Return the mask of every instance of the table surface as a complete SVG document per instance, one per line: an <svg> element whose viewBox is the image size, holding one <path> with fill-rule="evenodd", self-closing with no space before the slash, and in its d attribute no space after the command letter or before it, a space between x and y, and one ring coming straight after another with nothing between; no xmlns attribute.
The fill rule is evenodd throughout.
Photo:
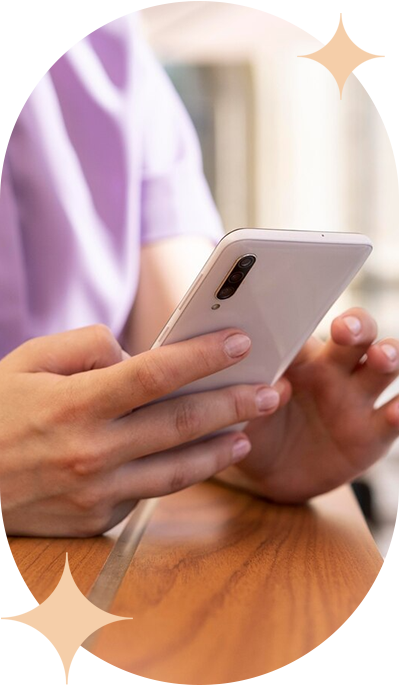
<svg viewBox="0 0 399 685"><path fill-rule="evenodd" d="M102 659L128 671L147 677L168 682L202 684L236 681L260 675L281 667L304 655L329 637L354 611L366 595L381 568L382 560L348 485L317 498L305 506L279 506L213 483L206 483L155 502L141 503L130 519L103 536L84 540L66 539L9 538L11 549L22 576L39 603L49 595L60 579L67 551L72 573L79 588L97 605L116 614L134 617L133 621L117 622L95 633L84 645Z"/></svg>

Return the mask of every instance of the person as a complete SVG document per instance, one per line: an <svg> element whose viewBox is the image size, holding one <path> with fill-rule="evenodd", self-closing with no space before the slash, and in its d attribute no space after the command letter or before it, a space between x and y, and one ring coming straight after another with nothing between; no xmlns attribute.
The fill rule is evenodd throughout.
<svg viewBox="0 0 399 685"><path fill-rule="evenodd" d="M139 499L170 493L212 476L277 502L301 502L355 478L385 453L399 432L399 397L376 410L375 400L399 372L399 342L392 339L377 341L377 325L368 313L355 307L334 320L327 343L311 338L276 386L241 386L149 404L184 384L239 362L249 353L250 341L244 331L230 329L148 351L156 335L221 235L220 223L202 173L200 150L190 120L168 80L128 17L93 32L54 64L27 101L13 130L4 164L0 202L0 476L3 516L9 535L87 536L101 534L125 517ZM215 430L247 420L246 429L207 438Z"/></svg>

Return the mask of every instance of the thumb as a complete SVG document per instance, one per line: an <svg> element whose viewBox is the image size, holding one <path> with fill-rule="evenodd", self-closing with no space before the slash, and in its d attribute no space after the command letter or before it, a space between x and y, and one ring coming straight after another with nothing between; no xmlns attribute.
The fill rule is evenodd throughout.
<svg viewBox="0 0 399 685"><path fill-rule="evenodd" d="M323 348L323 344L321 340L316 337L317 336L312 335L304 344L301 349L293 360L290 364L288 369L286 373L288 373L292 370L313 360L320 352Z"/></svg>
<svg viewBox="0 0 399 685"><path fill-rule="evenodd" d="M94 369L107 367L122 361L126 355L108 327L98 324L57 334L31 339L12 352L3 361L16 370L31 372L47 372L62 375L69 375Z"/></svg>

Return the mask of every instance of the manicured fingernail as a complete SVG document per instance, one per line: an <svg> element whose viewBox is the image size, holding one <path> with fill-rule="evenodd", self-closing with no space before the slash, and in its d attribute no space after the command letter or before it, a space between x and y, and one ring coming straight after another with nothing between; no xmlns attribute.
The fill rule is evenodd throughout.
<svg viewBox="0 0 399 685"><path fill-rule="evenodd" d="M387 343L381 345L381 348L384 353L391 362L393 362L397 360L398 356L397 350L394 346Z"/></svg>
<svg viewBox="0 0 399 685"><path fill-rule="evenodd" d="M343 320L345 324L352 334L357 335L361 332L362 327L361 322L358 318L352 316L348 316L343 318Z"/></svg>
<svg viewBox="0 0 399 685"><path fill-rule="evenodd" d="M256 392L256 403L259 411L265 411L270 410L278 406L280 399L279 393L275 390L271 388L262 388Z"/></svg>
<svg viewBox="0 0 399 685"><path fill-rule="evenodd" d="M224 343L225 350L228 355L233 358L236 358L243 355L249 349L251 345L251 341L249 337L243 334L233 334L226 339Z"/></svg>
<svg viewBox="0 0 399 685"><path fill-rule="evenodd" d="M249 441L244 438L240 438L234 442L232 449L232 461L234 462L239 461L245 457L249 453L251 449L251 445Z"/></svg>

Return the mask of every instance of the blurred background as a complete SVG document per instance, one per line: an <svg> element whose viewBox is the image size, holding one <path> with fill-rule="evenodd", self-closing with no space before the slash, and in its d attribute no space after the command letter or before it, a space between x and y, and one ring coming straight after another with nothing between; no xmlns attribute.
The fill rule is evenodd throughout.
<svg viewBox="0 0 399 685"><path fill-rule="evenodd" d="M150 8L140 12L142 31L165 68L190 113L200 139L205 173L226 230L244 226L363 232L374 241L374 251L361 273L332 309L319 328L319 334L326 337L332 317L347 307L357 305L367 307L378 319L381 336L399 336L399 198L397 173L389 139L375 106L355 76L349 76L340 101L338 86L330 73L318 63L297 57L317 50L322 46L318 41L293 25L264 12L231 4L212 2L180 2ZM387 553L396 517L399 482L399 446L397 442L386 459L373 467L355 487L374 536L383 556ZM399 383L394 383L379 401L384 401L399 391Z"/></svg>

